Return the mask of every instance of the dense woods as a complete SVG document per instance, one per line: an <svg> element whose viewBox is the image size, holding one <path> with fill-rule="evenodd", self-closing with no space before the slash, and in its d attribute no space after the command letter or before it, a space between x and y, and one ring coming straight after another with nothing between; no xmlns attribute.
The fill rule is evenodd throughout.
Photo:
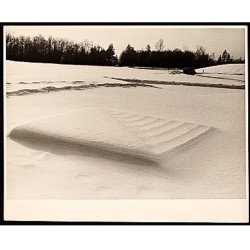
<svg viewBox="0 0 250 250"><path fill-rule="evenodd" d="M193 67L195 68L213 65L216 63L214 59L206 53L203 47L199 47L196 52L194 52L187 50L183 51L179 49L169 50L163 50L161 44L157 42L157 46L159 46L159 50L151 51L150 46L147 46L146 50L135 51L133 47L130 45L127 46L126 50L123 51L120 57L119 64L121 66L139 66L152 67L173 68Z"/></svg>
<svg viewBox="0 0 250 250"><path fill-rule="evenodd" d="M184 50L177 49L171 50L164 50L165 46L162 39L161 39L155 44L156 50L151 50L150 45L147 45L145 50L141 50L137 51L129 44L125 50L121 54L119 61L119 66L133 66L150 67L173 68L180 68L189 67L198 68L216 65L220 64L237 63L244 63L244 60L240 59L234 60L230 54L225 50L219 57L216 61L214 53L210 55L206 53L206 49L201 46L197 46L197 50L194 52L186 49Z"/></svg>
<svg viewBox="0 0 250 250"><path fill-rule="evenodd" d="M95 46L87 40L81 43L75 43L71 41L64 39L58 39L51 37L45 39L42 35L36 36L33 38L21 36L20 37L16 37L10 34L7 34L6 39L6 56L7 60L23 61L30 62L58 63L65 64L95 65L117 65L118 61L117 57L115 55L115 50L112 43L106 50L99 45Z"/></svg>
<svg viewBox="0 0 250 250"><path fill-rule="evenodd" d="M16 37L10 34L6 34L6 56L7 60L23 61L30 62L56 63L65 64L91 65L112 66L127 66L150 67L173 68L179 68L190 67L197 68L226 63L242 63L245 61L240 59L234 60L230 54L225 50L216 61L214 54L209 55L202 46L198 46L195 52L186 49L182 50L178 49L171 50L165 49L165 47L163 39L159 39L155 45L155 50L151 50L150 44L146 46L145 50L135 50L129 43L125 50L120 54L119 61L115 53L115 49L112 43L105 49L98 45L93 45L93 42L85 41L80 43L76 43L65 39L54 38L50 36L46 39L41 34L32 38L22 36Z"/></svg>

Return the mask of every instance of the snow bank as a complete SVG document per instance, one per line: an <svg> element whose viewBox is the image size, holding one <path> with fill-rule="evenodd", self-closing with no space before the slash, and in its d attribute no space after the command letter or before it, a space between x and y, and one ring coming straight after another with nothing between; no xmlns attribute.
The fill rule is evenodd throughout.
<svg viewBox="0 0 250 250"><path fill-rule="evenodd" d="M197 73L214 74L221 74L238 75L245 75L245 64L223 64L225 65L220 65L208 67L197 69L196 70Z"/></svg>
<svg viewBox="0 0 250 250"><path fill-rule="evenodd" d="M12 130L9 136L12 138L23 139L30 141L41 142L48 144L53 141L59 142L64 145L85 146L123 154L133 157L141 157L153 160L162 159L167 156L170 152L180 147L191 143L200 136L209 132L212 128L208 126L186 122L139 114L119 111L90 108L79 110L46 117L42 119L38 119L21 125Z"/></svg>

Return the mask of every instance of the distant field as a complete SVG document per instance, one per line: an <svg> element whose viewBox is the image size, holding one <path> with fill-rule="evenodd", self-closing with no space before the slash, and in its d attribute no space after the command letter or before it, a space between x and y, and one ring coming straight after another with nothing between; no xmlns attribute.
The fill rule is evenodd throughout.
<svg viewBox="0 0 250 250"><path fill-rule="evenodd" d="M245 89L245 77L244 73L245 65L239 64L221 65L197 70L198 74L204 72L204 74L199 74L192 76L181 73L181 70L146 69L122 67L81 66L52 64L32 63L7 61L6 65L7 71L6 86L7 96L22 95L74 90L83 90L91 88L104 87L160 87L159 85L174 85L197 86L228 88L236 88Z"/></svg>

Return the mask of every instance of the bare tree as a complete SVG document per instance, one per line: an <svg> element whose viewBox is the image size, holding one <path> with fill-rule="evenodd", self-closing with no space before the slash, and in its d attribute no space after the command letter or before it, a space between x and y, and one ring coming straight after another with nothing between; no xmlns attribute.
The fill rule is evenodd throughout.
<svg viewBox="0 0 250 250"><path fill-rule="evenodd" d="M202 56L206 54L206 48L203 47L199 45L197 46L196 55L199 56L197 57Z"/></svg>
<svg viewBox="0 0 250 250"><path fill-rule="evenodd" d="M213 60L214 62L215 58L215 53L212 53L209 57L209 59Z"/></svg>
<svg viewBox="0 0 250 250"><path fill-rule="evenodd" d="M159 39L156 44L155 47L157 51L163 51L165 47L163 39Z"/></svg>

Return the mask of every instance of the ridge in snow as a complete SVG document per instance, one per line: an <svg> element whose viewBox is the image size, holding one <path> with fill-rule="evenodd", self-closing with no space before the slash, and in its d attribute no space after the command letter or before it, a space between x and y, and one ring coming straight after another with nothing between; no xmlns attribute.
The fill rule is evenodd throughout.
<svg viewBox="0 0 250 250"><path fill-rule="evenodd" d="M21 139L39 142L40 141L44 143L59 142L67 145L72 143L76 146L89 146L92 148L100 149L134 157L141 157L152 160L159 160L164 158L171 152L185 145L188 145L201 136L210 132L213 128L209 126L151 116L120 111L90 108L80 110L51 116L25 123L13 129L9 134L10 138Z"/></svg>

